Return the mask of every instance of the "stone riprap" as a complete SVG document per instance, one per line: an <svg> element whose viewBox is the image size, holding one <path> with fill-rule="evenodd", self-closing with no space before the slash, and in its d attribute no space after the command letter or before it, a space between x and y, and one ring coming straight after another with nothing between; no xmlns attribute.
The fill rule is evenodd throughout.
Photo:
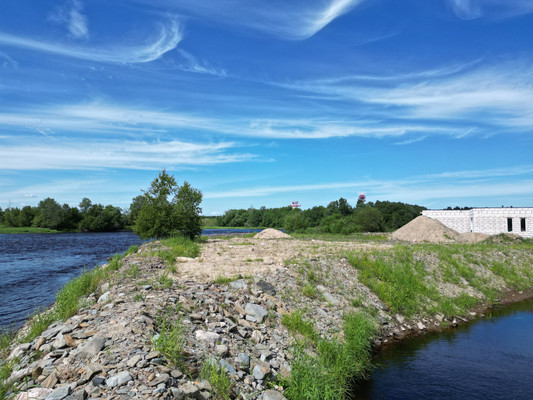
<svg viewBox="0 0 533 400"><path fill-rule="evenodd" d="M152 254L158 245L153 243L143 245L137 253L125 257L119 270L94 293L84 300L78 313L65 321L55 322L30 343L22 343L12 350L9 358L16 361L16 368L10 378L18 391L17 400L30 399L206 399L215 398L215 391L208 381L200 378L201 367L207 362L213 362L228 373L233 382L230 397L234 399L284 399L283 387L277 386L278 378L289 378L291 370L291 348L293 337L281 323L283 315L296 310L306 310L306 318L313 321L317 332L324 337L338 336L345 312L372 309L381 333L376 339L377 345L413 332L422 332L440 327L444 317L440 315L413 319L391 313L387 306L357 279L358 272L337 251L353 245L345 243L335 244L317 241L280 240L285 261L274 266L266 256L266 249L276 249L274 240L246 242L214 239L205 244L201 258L177 261L177 272L173 275L162 260ZM210 262L205 247L227 258L227 252L246 247L249 252L242 258L268 262L268 270L250 268L249 274L235 277L234 282L216 283L191 278L194 264L206 270L220 268L220 264ZM175 365L153 346L161 335L161 318L163 314L179 325L183 336L181 358ZM312 296L304 295L302 287L312 275L320 284ZM170 287L159 282L162 275L172 279ZM451 319L450 324L457 324L475 315ZM378 249L391 247L386 243L374 245ZM181 267L191 263L183 275ZM357 298L363 300L356 306L352 300ZM364 243L356 246L367 248L372 245Z"/></svg>

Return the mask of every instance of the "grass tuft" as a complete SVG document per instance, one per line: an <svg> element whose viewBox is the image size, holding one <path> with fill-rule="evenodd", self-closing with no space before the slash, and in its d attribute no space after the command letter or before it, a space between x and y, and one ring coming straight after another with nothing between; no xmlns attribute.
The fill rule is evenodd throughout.
<svg viewBox="0 0 533 400"><path fill-rule="evenodd" d="M156 328L159 332L159 336L155 338L151 337L152 342L155 350L160 352L172 365L179 366L181 365L183 357L183 348L185 343L184 330L179 320L174 319L174 315L176 314L176 310L164 309L159 311L156 317Z"/></svg>
<svg viewBox="0 0 533 400"><path fill-rule="evenodd" d="M214 359L209 359L203 363L200 375L200 379L205 379L209 381L215 393L214 400L231 400L232 387L234 386L234 382L229 376L226 370L219 365Z"/></svg>

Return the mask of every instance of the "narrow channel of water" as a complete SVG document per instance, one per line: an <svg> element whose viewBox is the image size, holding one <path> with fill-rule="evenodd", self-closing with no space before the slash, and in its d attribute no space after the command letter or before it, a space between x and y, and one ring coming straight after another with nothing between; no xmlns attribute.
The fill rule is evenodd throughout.
<svg viewBox="0 0 533 400"><path fill-rule="evenodd" d="M379 366L373 373L370 380L360 385L356 391L358 400L397 399L518 399L528 400L533 398L533 300L500 308L493 312L492 316L439 334L431 334L410 339L389 347L376 356L374 361Z"/></svg>

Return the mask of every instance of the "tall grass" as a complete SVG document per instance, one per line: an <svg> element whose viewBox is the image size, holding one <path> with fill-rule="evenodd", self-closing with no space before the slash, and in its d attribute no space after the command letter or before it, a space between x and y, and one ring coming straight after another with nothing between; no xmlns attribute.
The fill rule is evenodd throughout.
<svg viewBox="0 0 533 400"><path fill-rule="evenodd" d="M231 400L231 390L234 384L233 380L229 376L226 370L219 365L216 361L217 360L209 359L203 363L200 375L200 379L205 379L209 381L214 391L214 400Z"/></svg>
<svg viewBox="0 0 533 400"><path fill-rule="evenodd" d="M343 325L344 340L320 338L314 332L311 336L317 340L309 349L304 342L297 342L293 351L293 359L291 363L291 376L285 384L286 388L286 397L290 400L337 400L347 398L351 386L354 381L363 377L371 367L371 343L376 331L375 324L367 314L346 314ZM300 315L294 314L292 318L286 319L285 323L301 333ZM304 331L311 332L307 327Z"/></svg>
<svg viewBox="0 0 533 400"><path fill-rule="evenodd" d="M158 330L158 335L152 338L152 343L155 349L161 353L172 365L179 366L181 365L183 357L183 350L185 342L184 329L179 319L175 319L175 314L180 310L164 309L159 311L156 317L156 330Z"/></svg>

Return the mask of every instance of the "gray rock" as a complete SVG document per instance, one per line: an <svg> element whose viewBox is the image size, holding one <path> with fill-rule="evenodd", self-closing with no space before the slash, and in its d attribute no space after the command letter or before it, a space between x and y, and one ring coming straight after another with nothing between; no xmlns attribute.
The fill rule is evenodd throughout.
<svg viewBox="0 0 533 400"><path fill-rule="evenodd" d="M50 339L56 335L63 329L63 325L57 325L59 326L54 326L50 327L41 334L41 336L46 337L44 338Z"/></svg>
<svg viewBox="0 0 533 400"><path fill-rule="evenodd" d="M107 291L99 297L98 302L99 303L103 303L108 301L109 299L110 301L111 292L109 291Z"/></svg>
<svg viewBox="0 0 533 400"><path fill-rule="evenodd" d="M150 382L149 383L150 386L157 386L161 384L165 384L170 378L170 375L165 373L162 373Z"/></svg>
<svg viewBox="0 0 533 400"><path fill-rule="evenodd" d="M106 385L109 387L113 387L120 386L129 381L133 379L128 371L123 371L106 380Z"/></svg>
<svg viewBox="0 0 533 400"><path fill-rule="evenodd" d="M142 356L138 355L136 355L127 361L126 365L130 368L136 367L134 366L137 365L138 362L142 360Z"/></svg>
<svg viewBox="0 0 533 400"><path fill-rule="evenodd" d="M239 365L241 369L245 369L245 370L249 369L250 365L250 358L248 354L244 353L239 353L236 358L235 360L238 365Z"/></svg>
<svg viewBox="0 0 533 400"><path fill-rule="evenodd" d="M244 279L239 279L229 283L229 285L232 289L236 289L236 290L245 288L246 284Z"/></svg>
<svg viewBox="0 0 533 400"><path fill-rule="evenodd" d="M261 398L263 400L287 400L285 396L283 396L283 394L277 391L273 390L266 390L263 394Z"/></svg>
<svg viewBox="0 0 533 400"><path fill-rule="evenodd" d="M184 396L183 398L195 398L199 391L198 387L191 382L186 382L186 383L182 385L177 389L179 389L183 392Z"/></svg>
<svg viewBox="0 0 533 400"><path fill-rule="evenodd" d="M83 379L87 381L91 380L93 377L102 371L102 367L103 366L98 363L90 363L86 365L84 374L83 375Z"/></svg>
<svg viewBox="0 0 533 400"><path fill-rule="evenodd" d="M263 380L266 375L258 365L256 365L253 370L252 373L253 377L257 380Z"/></svg>
<svg viewBox="0 0 533 400"><path fill-rule="evenodd" d="M106 339L96 336L88 340L86 344L81 347L77 355L78 358L85 359L92 357L99 353L104 347Z"/></svg>
<svg viewBox="0 0 533 400"><path fill-rule="evenodd" d="M170 390L174 399L180 400L184 400L185 398L185 394L183 390L181 389L172 387Z"/></svg>
<svg viewBox="0 0 533 400"><path fill-rule="evenodd" d="M56 337L53 343L53 348L58 349L62 348L67 347L66 339L65 338L62 333L59 333Z"/></svg>
<svg viewBox="0 0 533 400"><path fill-rule="evenodd" d="M257 285L262 291L271 295L275 295L276 291L273 285L265 281L264 281L261 280L257 282Z"/></svg>
<svg viewBox="0 0 533 400"><path fill-rule="evenodd" d="M85 400L87 397L87 393L84 389L80 389L66 397L64 400Z"/></svg>
<svg viewBox="0 0 533 400"><path fill-rule="evenodd" d="M259 305L251 303L247 303L245 307L245 311L247 315L247 317L250 316L254 318L256 322L261 323L262 323L264 318L266 317L268 313L264 308Z"/></svg>
<svg viewBox="0 0 533 400"><path fill-rule="evenodd" d="M219 339L220 335L214 332L210 332L201 330L197 330L195 333L195 336L197 340L211 345L214 345L217 340Z"/></svg>
<svg viewBox="0 0 533 400"><path fill-rule="evenodd" d="M65 386L60 386L47 396L45 400L61 400L68 396L71 392L71 387L68 385L63 385Z"/></svg>
<svg viewBox="0 0 533 400"><path fill-rule="evenodd" d="M221 345L217 345L215 346L215 350L216 354L222 357L223 357L227 354L229 350L227 346L222 344Z"/></svg>
<svg viewBox="0 0 533 400"><path fill-rule="evenodd" d="M231 375L236 375L237 373L237 372L233 366L226 361L222 359L220 360L219 361L219 365Z"/></svg>

